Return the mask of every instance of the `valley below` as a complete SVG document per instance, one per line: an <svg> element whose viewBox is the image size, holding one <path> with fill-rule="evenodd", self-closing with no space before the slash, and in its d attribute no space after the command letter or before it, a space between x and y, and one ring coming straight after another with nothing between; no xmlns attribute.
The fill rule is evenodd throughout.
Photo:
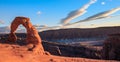
<svg viewBox="0 0 120 62"><path fill-rule="evenodd" d="M104 42L108 37L108 35L118 33L120 33L120 31L118 30L120 27L110 27L108 28L87 29L68 29L54 30L39 32L40 35L42 39L42 44L44 48L45 51L50 52L46 55L43 55L35 54L31 51L28 50L29 47L26 44L25 46L25 42L26 34L24 33L16 33L16 34L18 38L16 43L12 43L7 40L9 35L7 34L0 34L0 49L1 49L0 53L1 57L0 58L0 62L119 62L119 60L112 59L110 60L106 60L102 57L102 53L104 44Z"/></svg>

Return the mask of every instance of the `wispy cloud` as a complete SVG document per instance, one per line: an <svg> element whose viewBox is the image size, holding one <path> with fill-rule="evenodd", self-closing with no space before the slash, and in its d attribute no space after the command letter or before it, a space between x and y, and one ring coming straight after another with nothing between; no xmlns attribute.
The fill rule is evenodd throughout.
<svg viewBox="0 0 120 62"><path fill-rule="evenodd" d="M83 15L83 14L87 12L87 10L86 9L92 4L96 2L96 0L90 0L90 2L89 2L83 6L81 6L83 7L77 10L75 10L69 13L67 17L61 20L61 22L63 25L68 24L71 20Z"/></svg>
<svg viewBox="0 0 120 62"><path fill-rule="evenodd" d="M6 26L4 27L0 27L0 33L9 33L10 31L10 26Z"/></svg>
<svg viewBox="0 0 120 62"><path fill-rule="evenodd" d="M47 27L47 25L42 25L36 24L32 26L40 28L42 27L43 28Z"/></svg>
<svg viewBox="0 0 120 62"><path fill-rule="evenodd" d="M41 11L39 11L38 10L37 15L40 15L41 13Z"/></svg>
<svg viewBox="0 0 120 62"><path fill-rule="evenodd" d="M101 2L101 5L105 5L107 3L105 2Z"/></svg>
<svg viewBox="0 0 120 62"><path fill-rule="evenodd" d="M0 20L0 24L4 24L4 21Z"/></svg>
<svg viewBox="0 0 120 62"><path fill-rule="evenodd" d="M118 11L120 11L120 7L116 8L100 13L99 13L95 15L88 18L89 19L97 19L107 17L114 13Z"/></svg>
<svg viewBox="0 0 120 62"><path fill-rule="evenodd" d="M118 11L120 11L120 7L115 8L104 12L102 12L97 14L89 17L85 19L78 22L76 23L82 22L91 21L97 19L105 18L110 16L112 14Z"/></svg>

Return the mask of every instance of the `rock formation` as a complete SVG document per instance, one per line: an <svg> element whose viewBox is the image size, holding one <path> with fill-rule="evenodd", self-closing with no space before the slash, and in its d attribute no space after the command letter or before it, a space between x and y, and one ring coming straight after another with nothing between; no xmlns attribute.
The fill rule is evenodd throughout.
<svg viewBox="0 0 120 62"><path fill-rule="evenodd" d="M113 35L109 35L109 36L105 41L103 47L103 59L114 60L120 60L120 34L111 34Z"/></svg>
<svg viewBox="0 0 120 62"><path fill-rule="evenodd" d="M8 40L11 42L16 42L17 40L17 35L16 37L15 32L19 25L21 24L26 28L27 32L26 43L29 44L33 44L33 47L29 50L31 50L35 53L37 53L44 54L44 50L42 44L41 43L41 39L39 35L37 30L35 28L30 21L30 19L26 17L16 17L11 24L11 28L10 26L11 29Z"/></svg>

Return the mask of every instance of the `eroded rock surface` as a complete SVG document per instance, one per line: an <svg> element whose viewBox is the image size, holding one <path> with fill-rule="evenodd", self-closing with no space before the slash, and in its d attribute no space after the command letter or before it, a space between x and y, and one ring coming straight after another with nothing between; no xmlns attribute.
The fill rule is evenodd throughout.
<svg viewBox="0 0 120 62"><path fill-rule="evenodd" d="M30 49L28 50L31 50L35 52L36 53L44 54L44 50L42 44L41 43L41 39L39 35L37 30L35 28L30 21L30 19L26 17L16 17L11 24L11 28L10 26L11 30L9 36L9 38L8 38L10 42L16 42L17 40L17 35L16 37L15 32L19 25L21 24L26 28L27 32L26 43L29 44L33 44L33 47Z"/></svg>

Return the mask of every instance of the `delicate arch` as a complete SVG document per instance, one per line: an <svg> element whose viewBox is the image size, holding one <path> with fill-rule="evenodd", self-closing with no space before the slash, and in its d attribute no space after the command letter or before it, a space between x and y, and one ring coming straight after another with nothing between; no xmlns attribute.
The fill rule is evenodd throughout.
<svg viewBox="0 0 120 62"><path fill-rule="evenodd" d="M34 51L38 52L38 49L41 54L45 52L44 51L43 47L41 43L41 39L39 35L37 30L35 28L30 21L30 19L26 17L16 17L11 24L10 29L11 27L11 30L9 36L9 41L14 42L18 41L17 40L17 35L16 37L15 32L20 24L21 24L26 28L27 32L26 42L28 43L32 43L35 47L31 50L36 50Z"/></svg>

